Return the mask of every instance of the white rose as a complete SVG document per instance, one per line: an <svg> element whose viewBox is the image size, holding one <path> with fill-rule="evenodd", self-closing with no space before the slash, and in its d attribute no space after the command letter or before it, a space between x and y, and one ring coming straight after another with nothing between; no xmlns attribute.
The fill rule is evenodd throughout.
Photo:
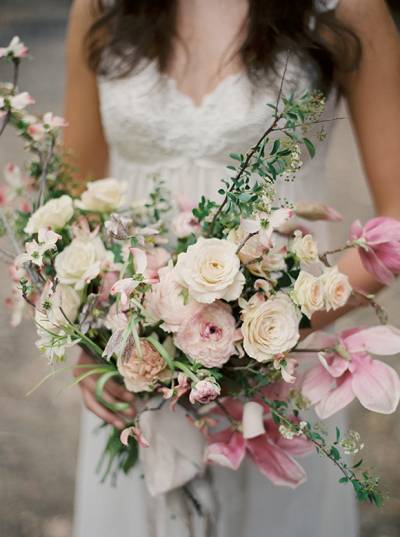
<svg viewBox="0 0 400 537"><path fill-rule="evenodd" d="M238 255L242 263L246 264L262 256L266 249L260 242L258 235L254 235L248 240L240 250ZM238 246L249 235L242 228L236 228L238 229L231 230L228 236L228 239ZM247 268L251 271L257 263L252 264Z"/></svg>
<svg viewBox="0 0 400 537"><path fill-rule="evenodd" d="M303 236L300 231L296 231L295 236L293 240L291 245L291 249L299 259L302 262L307 264L315 262L318 258L318 250L317 245L312 236L313 235L308 234Z"/></svg>
<svg viewBox="0 0 400 537"><path fill-rule="evenodd" d="M320 278L323 283L324 289L324 293L325 307L327 311L338 309L346 304L351 294L352 290L348 277L344 274L339 272L338 266L325 269L324 274Z"/></svg>
<svg viewBox="0 0 400 537"><path fill-rule="evenodd" d="M87 183L87 190L82 195L80 200L76 201L76 206L81 209L89 211L110 212L119 208L124 203L124 195L126 188L126 184L113 178L106 178Z"/></svg>
<svg viewBox="0 0 400 537"><path fill-rule="evenodd" d="M67 322L66 318L73 323L77 316L80 305L80 297L76 290L69 286L58 283L54 292L47 286L42 293L39 306L35 311L35 320L38 325L38 332L44 335L49 332L54 333L59 333Z"/></svg>
<svg viewBox="0 0 400 537"><path fill-rule="evenodd" d="M299 338L299 323L300 317L298 311L289 297L281 291L266 301L250 307L243 311L242 315L243 323L242 327L243 341L243 345L246 353L259 362L265 362L273 359L277 355L291 350L296 344Z"/></svg>
<svg viewBox="0 0 400 537"><path fill-rule="evenodd" d="M324 285L320 278L318 278L305 271L301 271L294 285L293 300L301 307L301 311L310 319L314 312L323 309L324 305Z"/></svg>
<svg viewBox="0 0 400 537"><path fill-rule="evenodd" d="M59 281L64 284L73 285L77 290L82 289L85 285L99 274L103 263L114 259L111 252L106 250L100 238L97 237L90 240L86 240L82 238L76 238L55 258L55 267Z"/></svg>
<svg viewBox="0 0 400 537"><path fill-rule="evenodd" d="M244 276L240 271L240 261L236 253L237 246L230 241L216 238L206 239L201 237L195 244L189 247L186 253L179 254L176 266L176 271L183 286L188 288L190 296L202 303L211 303L219 298L228 301L236 300L240 295L245 282Z"/></svg>
<svg viewBox="0 0 400 537"><path fill-rule="evenodd" d="M50 228L54 230L62 229L68 221L72 218L74 210L72 198L68 195L64 195L59 198L52 199L45 204L32 214L24 230L26 233L30 234L37 233L40 228Z"/></svg>

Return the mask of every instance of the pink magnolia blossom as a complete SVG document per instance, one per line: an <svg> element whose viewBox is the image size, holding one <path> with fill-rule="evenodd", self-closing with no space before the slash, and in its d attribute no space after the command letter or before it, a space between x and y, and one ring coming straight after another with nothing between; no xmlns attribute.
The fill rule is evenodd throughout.
<svg viewBox="0 0 400 537"><path fill-rule="evenodd" d="M368 221L364 226L357 220L351 225L350 232L350 240L357 243L360 257L366 269L380 281L385 284L391 283L394 279L394 274L400 273L400 221L396 219L387 217L376 217Z"/></svg>
<svg viewBox="0 0 400 537"><path fill-rule="evenodd" d="M343 332L338 340L334 335L319 333L313 334L307 341L308 345L316 346L330 350L319 354L320 364L312 368L305 373L302 386L302 393L313 404L319 417L324 419L329 417L346 406L356 398L363 406L369 410L385 414L393 413L397 408L400 398L400 380L398 374L393 368L378 360L372 358L370 354L390 355L400 352L400 330L390 326L378 326L364 329L354 329Z"/></svg>
<svg viewBox="0 0 400 537"><path fill-rule="evenodd" d="M313 447L306 438L299 436L289 440L282 437L277 426L271 418L263 419L263 427L259 430L260 434L247 438L237 429L230 427L210 436L209 443L206 450L206 458L207 462L221 465L235 470L239 468L246 454L248 454L261 473L276 485L285 486L295 488L306 481L306 474L303 467L292 457L306 455L312 451ZM223 401L224 407L235 421L241 423L243 416L243 404L238 401Z"/></svg>
<svg viewBox="0 0 400 537"><path fill-rule="evenodd" d="M235 346L235 342L240 337L235 325L235 319L232 314L230 306L222 301L215 301L212 304L205 306L194 315L186 319L180 327L175 337L175 345L185 353L192 361L200 363L206 367L220 367L229 360L231 356L237 353Z"/></svg>

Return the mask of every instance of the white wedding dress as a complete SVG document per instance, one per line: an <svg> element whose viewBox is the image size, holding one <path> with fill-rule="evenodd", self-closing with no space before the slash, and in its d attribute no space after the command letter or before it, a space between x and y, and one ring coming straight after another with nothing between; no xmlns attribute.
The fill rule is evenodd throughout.
<svg viewBox="0 0 400 537"><path fill-rule="evenodd" d="M180 489L152 498L147 491L140 464L127 476L120 475L116 488L109 483L101 484L95 469L106 440L105 430L95 431L100 421L93 415L84 410L82 421L80 459L77 478L76 511L74 537L357 537L356 511L350 486L338 485L339 474L331 463L315 454L300 460L308 472L308 481L296 490L274 486L247 461L237 472L215 466L211 472L212 486L215 496L213 508L217 511L217 533L207 530ZM151 187L153 174L159 174L174 193L189 195L194 201L204 194L215 198L220 179L227 175L228 153L243 152L252 145L271 121L271 109L265 105L276 100L279 78L254 88L244 74L229 76L204 98L201 106L196 106L189 97L181 93L172 79L158 73L155 64L151 63L140 72L123 79L109 81L99 80L102 118L111 153L111 175L128 182L130 199L143 198ZM304 165L295 182L282 185L281 195L291 200L325 200L324 166L328 144L327 140L318 146L317 155L312 161L304 155ZM286 81L287 86L295 84L299 90L308 86L310 77L290 62ZM335 95L333 91L327 103L326 117L334 117ZM201 496L202 480L210 488L209 479L198 479L197 488ZM335 416L331 421L343 425L343 418ZM326 236L320 225L320 240ZM325 127L329 134L331 124L327 123Z"/></svg>

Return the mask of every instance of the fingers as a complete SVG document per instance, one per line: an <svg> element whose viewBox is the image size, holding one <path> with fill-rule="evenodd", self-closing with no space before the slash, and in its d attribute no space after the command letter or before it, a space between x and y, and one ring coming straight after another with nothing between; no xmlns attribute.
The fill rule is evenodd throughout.
<svg viewBox="0 0 400 537"><path fill-rule="evenodd" d="M114 396L112 392L109 389L109 384L108 381L102 394L104 400L109 403L113 404L117 403L126 402L133 403L134 397L129 398L129 401L124 401ZM97 402L97 399L95 394L96 390L96 379L94 375L85 379L81 384L82 384L81 388L85 389L91 392ZM135 407L131 406L127 409L120 412L128 417L135 417L136 413ZM130 395L134 395L128 392L126 392ZM115 393L119 393L117 389Z"/></svg>
<svg viewBox="0 0 400 537"><path fill-rule="evenodd" d="M106 383L105 388L105 390L116 398L130 403L134 401L135 398L133 394L124 388L124 386L120 385L112 380L110 380Z"/></svg>
<svg viewBox="0 0 400 537"><path fill-rule="evenodd" d="M123 429L125 427L125 423L123 419L116 414L107 409L101 404L97 401L93 393L85 387L82 391L83 399L86 407L101 419L107 423L119 429Z"/></svg>

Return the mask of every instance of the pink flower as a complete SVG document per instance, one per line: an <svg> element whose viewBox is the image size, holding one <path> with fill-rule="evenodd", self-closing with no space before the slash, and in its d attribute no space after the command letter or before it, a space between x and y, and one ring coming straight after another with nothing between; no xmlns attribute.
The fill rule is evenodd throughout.
<svg viewBox="0 0 400 537"><path fill-rule="evenodd" d="M203 306L188 296L186 298L184 288L179 281L175 269L170 266L159 269L158 275L159 277L159 282L152 286L152 290L146 297L145 306L156 319L163 321L163 329L169 332L176 332L179 328L185 319L191 318Z"/></svg>
<svg viewBox="0 0 400 537"><path fill-rule="evenodd" d="M145 391L151 391L155 385L160 381L167 381L171 376L171 372L167 369L165 361L155 348L146 340L140 340L140 349L135 345L127 360L122 356L118 358L117 363L118 370L124 380L125 385L128 390L135 393Z"/></svg>
<svg viewBox="0 0 400 537"><path fill-rule="evenodd" d="M286 208L281 208L276 210L275 210L270 214L266 214L260 213L261 219L242 219L240 226L240 229L247 234L259 233L258 234L259 243L265 247L270 247L273 232L282 226L286 225L288 221L293 215L293 210ZM263 224L264 221L268 223L265 227Z"/></svg>
<svg viewBox="0 0 400 537"><path fill-rule="evenodd" d="M104 302L108 300L109 296L114 285L118 280L119 273L116 271L109 271L104 274L101 280L98 299L100 302Z"/></svg>
<svg viewBox="0 0 400 537"><path fill-rule="evenodd" d="M238 338L238 333L235 326L235 320L232 315L230 306L223 302L217 301L209 305L205 306L193 316L188 318L183 322L178 331L175 338L175 345L180 349L194 362L198 362L207 367L220 367L229 360L231 356L237 353L234 343Z"/></svg>
<svg viewBox="0 0 400 537"><path fill-rule="evenodd" d="M200 226L198 220L194 216L191 210L178 213L173 219L171 223L171 228L173 232L177 238L184 238L189 236L193 234L197 235L200 230Z"/></svg>
<svg viewBox="0 0 400 537"><path fill-rule="evenodd" d="M158 272L162 267L166 266L171 257L170 253L165 249L161 247L156 247L146 251L147 257L147 270L154 272Z"/></svg>
<svg viewBox="0 0 400 537"><path fill-rule="evenodd" d="M14 96L10 97L10 103L12 107L13 108L17 110L21 110L25 108L27 106L35 103L34 99L27 92L23 92Z"/></svg>
<svg viewBox="0 0 400 537"><path fill-rule="evenodd" d="M174 410L177 403L180 398L189 390L190 386L187 376L182 373L179 373L177 379L177 384L169 388L165 386L159 388L160 393L162 393L164 399L171 399L171 409Z"/></svg>
<svg viewBox="0 0 400 537"><path fill-rule="evenodd" d="M129 426L122 431L120 435L120 440L123 445L128 446L129 441L129 437L133 436L138 443L142 448L146 448L150 446L148 441L143 435L139 427L137 426Z"/></svg>
<svg viewBox="0 0 400 537"><path fill-rule="evenodd" d="M11 56L14 58L23 58L27 56L29 52L28 48L25 45L18 36L14 36L11 41L7 47L0 47L0 58L7 56Z"/></svg>
<svg viewBox="0 0 400 537"><path fill-rule="evenodd" d="M221 392L221 387L216 382L213 378L206 378L198 382L193 386L189 395L189 399L192 404L198 403L203 404L208 404L219 396Z"/></svg>
<svg viewBox="0 0 400 537"><path fill-rule="evenodd" d="M246 439L237 429L228 428L211 436L209 444L206 450L206 458L207 462L221 465L235 470L239 468L247 452L262 474L276 485L295 488L306 481L306 473L293 457L305 455L311 452L313 448L309 441L301 436L288 440L280 435L278 427L271 418L266 418L259 434ZM235 421L241 423L243 415L243 405L238 401L224 401L224 407Z"/></svg>
<svg viewBox="0 0 400 537"><path fill-rule="evenodd" d="M318 346L329 350L319 354L320 364L306 372L303 380L302 393L313 404L319 417L325 419L342 409L357 398L363 406L369 410L385 414L393 413L397 408L400 398L400 380L396 371L386 364L378 360L372 359L371 354L389 355L400 352L400 330L390 326L378 326L365 329L354 329L343 332L338 340L335 336L321 332L313 334L307 341L307 345Z"/></svg>
<svg viewBox="0 0 400 537"><path fill-rule="evenodd" d="M391 283L395 277L392 275L400 273L400 221L393 218L385 217L376 217L368 221L364 226L357 220L351 225L350 232L350 240L355 242L359 247L359 254L366 269L380 281L385 284Z"/></svg>

